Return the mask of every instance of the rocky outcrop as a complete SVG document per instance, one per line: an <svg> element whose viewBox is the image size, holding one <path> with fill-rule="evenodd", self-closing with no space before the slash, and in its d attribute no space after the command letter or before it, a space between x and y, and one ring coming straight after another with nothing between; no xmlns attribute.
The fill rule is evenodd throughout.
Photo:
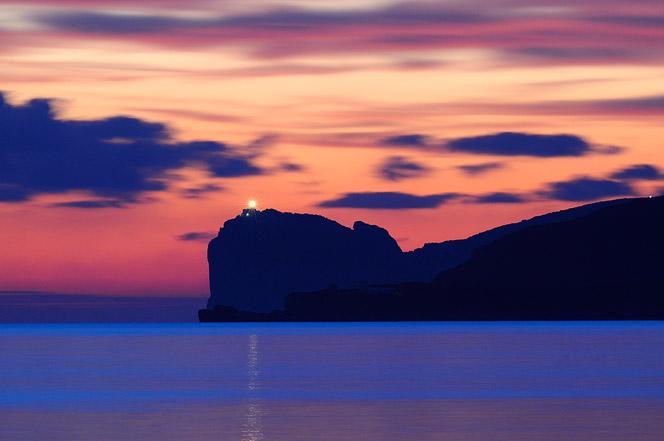
<svg viewBox="0 0 664 441"><path fill-rule="evenodd" d="M396 282L400 277L399 268L403 254L395 240L382 228L357 221L351 229L318 215L286 213L268 209L263 211L255 210L246 210L239 216L226 222L216 238L210 242L208 249L211 295L208 308L224 305L247 311L264 312L283 308L285 298L290 292L316 290L330 286L351 287L377 282Z"/></svg>

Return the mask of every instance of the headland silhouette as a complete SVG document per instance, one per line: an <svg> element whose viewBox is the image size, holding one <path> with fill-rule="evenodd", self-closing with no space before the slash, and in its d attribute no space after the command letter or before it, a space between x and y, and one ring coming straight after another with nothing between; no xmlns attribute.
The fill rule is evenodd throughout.
<svg viewBox="0 0 664 441"><path fill-rule="evenodd" d="M199 311L200 321L404 321L449 320L629 320L664 318L664 197L606 201L552 213L489 230L466 239L429 244L409 252L403 252L387 230L357 221L351 229L318 215L285 213L270 209L261 211L251 208L226 223L208 247L211 295L206 309Z"/></svg>

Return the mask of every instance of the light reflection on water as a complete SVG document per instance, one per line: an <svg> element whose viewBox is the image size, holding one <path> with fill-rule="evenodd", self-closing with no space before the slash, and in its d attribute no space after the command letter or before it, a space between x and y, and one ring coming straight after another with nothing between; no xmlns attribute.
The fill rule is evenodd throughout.
<svg viewBox="0 0 664 441"><path fill-rule="evenodd" d="M254 334L248 336L247 367L247 402L246 419L243 431L242 441L259 441L265 439L262 428L261 417L262 411L259 397L256 392L260 389L259 368L258 336Z"/></svg>
<svg viewBox="0 0 664 441"><path fill-rule="evenodd" d="M662 441L664 433L664 322L641 323L369 324L181 325L64 325L0 326L0 441L45 440L211 440L257 441L261 440L408 441L558 441L563 440Z"/></svg>

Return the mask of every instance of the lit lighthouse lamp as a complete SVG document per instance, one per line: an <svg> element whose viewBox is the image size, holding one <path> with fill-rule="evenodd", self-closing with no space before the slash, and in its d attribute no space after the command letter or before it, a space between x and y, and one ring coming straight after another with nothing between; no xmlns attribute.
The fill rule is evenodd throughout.
<svg viewBox="0 0 664 441"><path fill-rule="evenodd" d="M245 216L250 216L256 213L257 211L257 202L253 199L248 201L247 208L243 209L242 215Z"/></svg>

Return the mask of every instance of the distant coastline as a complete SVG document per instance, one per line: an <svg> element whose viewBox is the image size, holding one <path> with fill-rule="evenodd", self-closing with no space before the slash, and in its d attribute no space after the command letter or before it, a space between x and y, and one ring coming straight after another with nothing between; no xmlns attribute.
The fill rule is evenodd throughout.
<svg viewBox="0 0 664 441"><path fill-rule="evenodd" d="M195 312L205 300L200 297L164 297L63 294L43 292L13 291L0 291L0 323L146 323L169 322L195 322Z"/></svg>

